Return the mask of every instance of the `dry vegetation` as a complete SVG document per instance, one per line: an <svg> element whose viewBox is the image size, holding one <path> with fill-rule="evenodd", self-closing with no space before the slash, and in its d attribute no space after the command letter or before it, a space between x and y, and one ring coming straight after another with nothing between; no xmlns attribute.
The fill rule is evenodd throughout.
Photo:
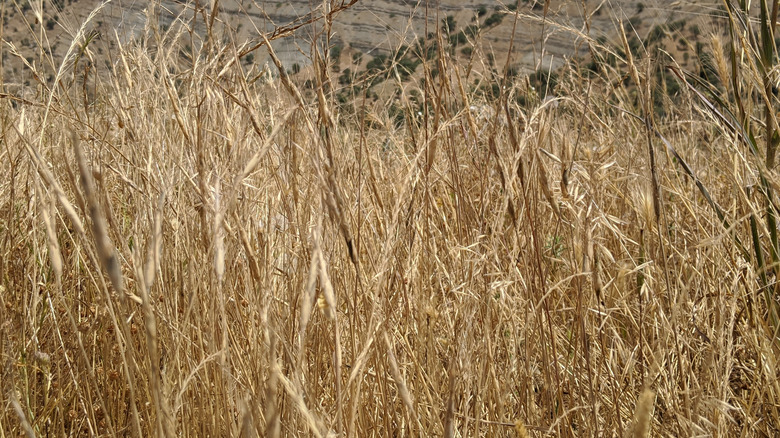
<svg viewBox="0 0 780 438"><path fill-rule="evenodd" d="M181 26L163 33L150 27L139 41L120 45L106 68L93 54L87 19L64 58L27 66L52 71L53 81L41 70L33 99L3 93L0 103L0 377L2 396L0 436L660 436L776 436L780 431L778 304L776 292L778 187L774 150L778 142L774 25L777 1L765 13L754 12L750 33L741 28L746 14L730 9L729 34L714 35L708 45L721 79L719 88L678 71L679 95L664 95L653 71L675 63L659 53L625 50L593 72L573 66L559 72L553 100L501 72L483 79L499 85L493 100L469 88L476 73L444 51L422 64L423 86L390 77L399 94L375 101L359 90L351 100L339 103L325 38L318 40L308 85L285 74L268 84L245 72L244 48L218 42L219 22L207 13L196 16L211 29L201 44ZM313 24L327 36L331 16L324 15ZM587 39L594 54L613 50ZM475 46L473 61L480 64L485 55ZM189 58L180 53L185 41L193 48Z"/></svg>

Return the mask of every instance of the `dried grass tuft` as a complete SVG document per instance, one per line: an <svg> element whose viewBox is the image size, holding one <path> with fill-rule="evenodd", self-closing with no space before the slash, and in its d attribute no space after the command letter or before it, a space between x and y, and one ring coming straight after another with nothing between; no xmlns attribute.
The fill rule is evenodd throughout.
<svg viewBox="0 0 780 438"><path fill-rule="evenodd" d="M780 434L776 271L780 261L777 229L776 120L774 25L779 2L767 2L763 13L728 4L729 32L703 37L698 46L712 56L705 75L685 73L684 68L620 29L613 41L595 41L552 17L511 10L516 26L533 25L573 34L590 45L587 67L570 64L546 76L547 85L532 89L530 79L492 65L484 28L466 38L472 55L434 48L449 45L450 36L436 24L423 39L398 43L410 56L389 57L383 69L341 81L335 78L333 22L353 1L319 7L296 22L242 45L233 42L219 8L181 16L166 32L149 25L142 43L91 31L97 12L80 25L66 26L77 37L59 63L45 47L45 30L30 22L40 46L33 56L17 43L5 46L34 84L18 91L9 81L0 95L0 309L1 385L10 409L0 410L1 436L505 436L774 436ZM311 39L311 62L293 73L270 44L291 36ZM267 55L280 76L251 61ZM410 60L421 62L408 80L401 76ZM50 10L36 2L36 13L45 21ZM114 54L114 64L102 62L101 51Z"/></svg>
<svg viewBox="0 0 780 438"><path fill-rule="evenodd" d="M644 438L650 435L653 419L653 414L656 396L655 392L646 388L640 395L637 401L634 417L633 431L632 436L635 438Z"/></svg>

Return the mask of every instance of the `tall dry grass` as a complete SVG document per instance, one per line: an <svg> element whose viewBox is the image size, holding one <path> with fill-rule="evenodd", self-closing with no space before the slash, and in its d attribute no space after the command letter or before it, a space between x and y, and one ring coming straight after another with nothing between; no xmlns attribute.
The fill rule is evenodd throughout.
<svg viewBox="0 0 780 438"><path fill-rule="evenodd" d="M4 94L0 106L2 138L0 195L0 334L3 436L649 436L774 436L780 424L775 279L775 229L770 228L778 179L772 162L760 150L752 156L738 130L730 131L725 115L730 95L753 99L737 115L756 143L774 145L776 98L764 78L775 68L750 69L750 38L733 38L721 64L732 64L732 88L723 85L720 109L692 83L677 103L662 95L666 118L655 115L653 68L668 61L649 53L626 56L590 75L574 67L561 72L555 98L545 100L523 80L507 81L507 72L467 68L445 50L423 65L424 83L387 81L401 92L374 100L358 87L355 100L339 105L325 38L316 38L308 83L280 68L280 78L266 85L241 61L251 47L219 42L219 21L207 13L195 16L209 31L186 57L179 50L198 37L177 26L164 33L150 27L139 41L118 46L108 66L97 56L89 18L78 31L64 60L50 59L55 81L37 70L34 97ZM478 77L504 85L491 101L468 87ZM473 63L485 63L487 48L474 41ZM324 14L312 23L327 36L332 15ZM258 39L262 51L285 31ZM401 124L388 110L393 102L404 110ZM593 53L613 50L587 39Z"/></svg>

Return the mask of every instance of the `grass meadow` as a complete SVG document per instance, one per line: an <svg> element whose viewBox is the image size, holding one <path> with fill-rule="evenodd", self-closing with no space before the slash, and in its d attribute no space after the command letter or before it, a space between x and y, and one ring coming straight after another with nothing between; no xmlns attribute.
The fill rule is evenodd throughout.
<svg viewBox="0 0 780 438"><path fill-rule="evenodd" d="M193 437L255 436L374 437L776 436L780 431L780 323L778 215L778 58L775 40L778 0L752 5L723 3L720 32L702 36L708 74L688 71L660 49L628 43L638 36L617 18L611 43L571 31L589 54L555 71L529 76L515 72L505 54L490 55L476 33L467 36L468 55L448 49L447 29L432 29L413 65L391 56L361 77L339 81L328 36L332 20L352 3L322 3L304 28L313 29L311 64L289 73L268 44L304 29L295 23L246 44L231 40L217 15L204 10L165 30L150 25L133 41L114 40L110 57L95 48L115 37L91 32L95 13L70 30L72 43L62 58L49 54L43 22L27 24L39 51L29 60L8 43L3 48L33 76L29 86L0 94L0 437L74 436ZM503 20L546 20L541 10L528 15L519 8L505 11ZM248 55L269 56L270 73L247 63Z"/></svg>

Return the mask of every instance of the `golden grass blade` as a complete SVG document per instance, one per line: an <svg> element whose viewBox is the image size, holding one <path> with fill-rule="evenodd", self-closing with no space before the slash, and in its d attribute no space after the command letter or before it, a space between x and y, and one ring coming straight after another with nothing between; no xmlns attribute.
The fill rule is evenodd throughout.
<svg viewBox="0 0 780 438"><path fill-rule="evenodd" d="M115 291L123 296L124 289L121 269L114 245L108 235L105 221L97 197L92 173L87 163L77 135L74 131L71 136L72 145L79 169L82 187L92 223L92 232L99 259L108 276Z"/></svg>
<svg viewBox="0 0 780 438"><path fill-rule="evenodd" d="M652 390L644 389L640 395L637 401L636 409L634 415L634 422L632 434L633 438L645 438L649 436L652 428L653 415L656 395Z"/></svg>

